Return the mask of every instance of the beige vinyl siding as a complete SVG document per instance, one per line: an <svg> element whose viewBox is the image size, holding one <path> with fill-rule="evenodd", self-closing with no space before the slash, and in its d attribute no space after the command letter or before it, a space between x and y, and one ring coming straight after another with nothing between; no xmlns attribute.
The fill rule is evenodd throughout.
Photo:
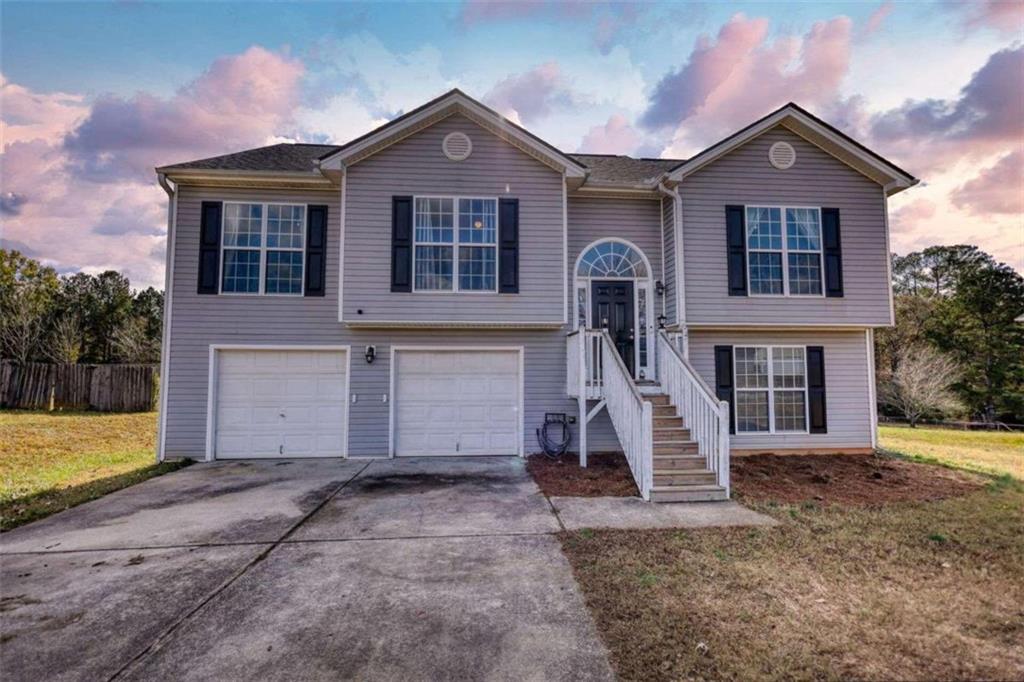
<svg viewBox="0 0 1024 682"><path fill-rule="evenodd" d="M786 129L778 126L685 178L679 188L682 196L686 312L688 324L717 323L821 324L870 326L890 324L890 305L884 199L881 186ZM845 296L841 298L807 297L728 297L727 280L725 208L726 204L837 207L840 211ZM776 141L790 142L796 151L796 164L788 170L777 170L768 163L768 148Z"/></svg>
<svg viewBox="0 0 1024 682"><path fill-rule="evenodd" d="M203 458L205 450L209 354L210 344L299 345L352 345L350 390L358 402L349 404L349 452L352 457L387 455L390 406L382 400L390 389L390 345L525 345L525 452L539 451L534 431L542 424L544 412L576 413L576 403L565 395L565 331L490 331L414 330L388 332L349 329L337 320L339 211L338 192L181 188L178 203L169 362L165 380L167 390L166 457ZM200 211L202 200L313 203L329 205L326 293L325 297L201 295L196 294ZM590 438L593 449L620 449L605 414L591 423ZM377 358L371 366L363 358L366 345L376 345ZM577 431L573 429L573 448L578 442ZM551 298L557 309L560 292Z"/></svg>
<svg viewBox="0 0 1024 682"><path fill-rule="evenodd" d="M714 347L718 345L743 346L784 345L819 346L824 347L826 386L826 415L828 432L823 434L735 434L730 437L731 447L735 449L762 449L766 451L784 448L870 448L872 443L872 427L871 410L876 409L871 400L868 383L870 358L866 346L866 331L858 330L829 332L821 331L775 331L753 332L721 331L691 331L689 338L691 364L710 385L715 386Z"/></svg>
<svg viewBox="0 0 1024 682"><path fill-rule="evenodd" d="M453 115L352 166L347 172L343 319L364 322L381 320L527 322L562 323L561 284L563 268L563 176L460 115ZM391 204L393 195L433 195L519 199L519 294L427 292L397 293L390 292L391 228ZM451 161L441 152L444 136L455 131L466 133L472 141L472 155L462 162Z"/></svg>

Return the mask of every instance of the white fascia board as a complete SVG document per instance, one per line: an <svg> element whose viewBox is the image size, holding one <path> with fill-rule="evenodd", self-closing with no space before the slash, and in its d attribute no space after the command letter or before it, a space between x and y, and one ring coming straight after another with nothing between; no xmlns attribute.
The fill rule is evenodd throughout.
<svg viewBox="0 0 1024 682"><path fill-rule="evenodd" d="M586 176L586 170L576 162L542 144L502 117L489 110L462 93L452 94L396 124L385 124L374 133L357 142L338 151L320 161L320 169L325 170L340 170L344 168L347 159L357 156L362 152L388 138L394 136L397 142L403 137L402 132L411 129L415 129L423 120L435 117L454 107L461 107L473 116L488 121L503 133L564 169L565 176L569 178L582 178Z"/></svg>
<svg viewBox="0 0 1024 682"><path fill-rule="evenodd" d="M770 129L791 119L813 130L846 152L857 158L865 164L892 178L892 182L886 185L888 192L890 184L895 191L908 188L916 184L917 180L895 167L876 158L799 111L791 107L785 107L734 138L723 144L712 153L701 153L689 161L683 163L669 174L669 180L677 182L724 155L745 144ZM819 145L809 140L811 144Z"/></svg>

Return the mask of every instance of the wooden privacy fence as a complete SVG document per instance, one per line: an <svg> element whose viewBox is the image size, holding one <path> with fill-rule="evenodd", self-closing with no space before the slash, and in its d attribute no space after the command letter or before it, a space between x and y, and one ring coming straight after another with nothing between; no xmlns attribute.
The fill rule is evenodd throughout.
<svg viewBox="0 0 1024 682"><path fill-rule="evenodd" d="M100 411L121 412L149 411L153 409L158 369L158 365L103 365L30 363L22 365L3 360L0 364L0 407L21 409L91 409Z"/></svg>

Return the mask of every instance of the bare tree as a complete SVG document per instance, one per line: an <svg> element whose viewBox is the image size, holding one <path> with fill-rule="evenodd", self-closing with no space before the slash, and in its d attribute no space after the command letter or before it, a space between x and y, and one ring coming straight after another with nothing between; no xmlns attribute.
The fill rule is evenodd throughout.
<svg viewBox="0 0 1024 682"><path fill-rule="evenodd" d="M48 341L43 350L47 357L57 364L74 364L78 362L82 353L82 327L76 315L68 313L59 319L54 325L50 333Z"/></svg>
<svg viewBox="0 0 1024 682"><path fill-rule="evenodd" d="M21 364L26 364L34 358L44 332L44 321L42 315L23 286L14 289L10 296L4 303L3 309L0 313L0 347L4 356L12 359Z"/></svg>
<svg viewBox="0 0 1024 682"><path fill-rule="evenodd" d="M132 363L142 363L157 362L159 358L159 344L151 338L147 331L145 319L133 317L123 322L114 333L112 341L118 359L123 362Z"/></svg>
<svg viewBox="0 0 1024 682"><path fill-rule="evenodd" d="M959 367L954 361L929 346L919 345L907 345L898 350L896 369L881 381L879 395L882 401L905 416L913 428L925 413L950 414L959 411L962 407L950 388L960 377Z"/></svg>

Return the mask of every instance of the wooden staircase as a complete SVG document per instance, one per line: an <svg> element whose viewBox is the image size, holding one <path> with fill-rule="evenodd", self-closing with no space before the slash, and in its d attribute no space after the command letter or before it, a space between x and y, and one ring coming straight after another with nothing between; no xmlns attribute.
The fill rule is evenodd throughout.
<svg viewBox="0 0 1024 682"><path fill-rule="evenodd" d="M727 500L728 496L726 489L718 485L715 473L707 468L705 457L699 454L697 443L690 438L690 430L684 426L683 421L667 394L644 391L644 398L652 403L653 413L653 485L650 498L652 502L679 502Z"/></svg>

